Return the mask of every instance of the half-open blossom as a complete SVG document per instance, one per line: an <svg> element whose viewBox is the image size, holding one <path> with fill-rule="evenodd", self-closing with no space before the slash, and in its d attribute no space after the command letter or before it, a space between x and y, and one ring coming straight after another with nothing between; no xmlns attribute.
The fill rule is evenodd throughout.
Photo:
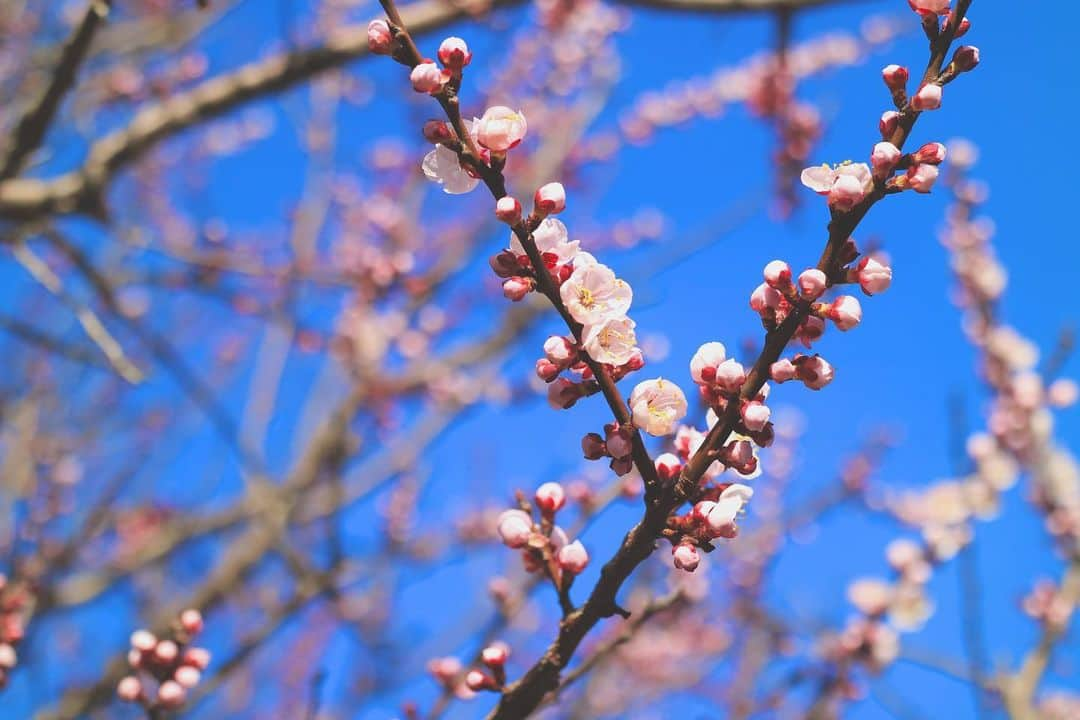
<svg viewBox="0 0 1080 720"><path fill-rule="evenodd" d="M683 543L675 546L672 551L674 566L678 569L690 572L695 571L699 565L700 561L700 556L697 548L693 545Z"/></svg>
<svg viewBox="0 0 1080 720"><path fill-rule="evenodd" d="M862 315L861 306L856 297L844 295L838 298L831 304L828 310L828 316L836 325L840 330L845 331L849 330L858 325L861 320Z"/></svg>
<svg viewBox="0 0 1080 720"><path fill-rule="evenodd" d="M451 69L458 70L470 63L472 56L465 41L458 37L448 37L441 42L437 54L440 61L447 67Z"/></svg>
<svg viewBox="0 0 1080 720"><path fill-rule="evenodd" d="M539 486L535 493L535 500L539 508L546 514L550 514L556 512L566 505L566 496L565 491L561 484L556 482L547 482Z"/></svg>
<svg viewBox="0 0 1080 720"><path fill-rule="evenodd" d="M707 342L700 346L693 356L690 362L690 371L695 384L711 384L715 382L717 369L726 359L726 348L721 342Z"/></svg>
<svg viewBox="0 0 1080 720"><path fill-rule="evenodd" d="M771 414L769 407L763 403L754 401L746 403L742 410L742 415L743 423L748 430L755 433L761 431L768 422Z"/></svg>
<svg viewBox="0 0 1080 720"><path fill-rule="evenodd" d="M587 354L598 362L618 366L625 364L633 358L637 349L636 345L635 324L630 318L624 316L607 319L597 324L586 326L583 333L583 346Z"/></svg>
<svg viewBox="0 0 1080 720"><path fill-rule="evenodd" d="M504 106L493 106L485 111L481 118L477 120L474 128L477 140L483 147L493 151L504 152L518 145L526 135L527 125L524 115L520 111L516 111Z"/></svg>
<svg viewBox="0 0 1080 720"><path fill-rule="evenodd" d="M921 87L918 91L911 99L911 104L914 109L920 111L925 111L934 110L940 108L942 101L942 86L935 83L927 83Z"/></svg>
<svg viewBox="0 0 1080 720"><path fill-rule="evenodd" d="M376 19L369 22L367 33L369 50L376 54L388 54L391 52L392 36L388 23L382 19Z"/></svg>
<svg viewBox="0 0 1080 720"><path fill-rule="evenodd" d="M469 192L475 188L480 181L471 175L462 167L457 153L443 145L438 145L424 157L422 167L423 171L429 179L442 185L444 192L451 194L461 194Z"/></svg>
<svg viewBox="0 0 1080 720"><path fill-rule="evenodd" d="M561 299L574 319L586 326L600 323L607 319L625 315L632 301L632 290L627 283L617 278L610 268L601 264L576 267L568 280L560 288Z"/></svg>
<svg viewBox="0 0 1080 720"><path fill-rule="evenodd" d="M576 540L562 547L558 552L556 559L559 565L562 569L576 574L581 572L587 566L589 559L588 552L580 540Z"/></svg>
<svg viewBox="0 0 1080 720"><path fill-rule="evenodd" d="M532 520L528 514L519 509L509 509L499 515L496 524L498 536L505 545L511 548L521 548L527 543L532 532Z"/></svg>
<svg viewBox="0 0 1080 720"><path fill-rule="evenodd" d="M871 163L875 177L882 178L887 176L898 163L902 155L902 151L890 142L884 141L875 145L871 155Z"/></svg>
<svg viewBox="0 0 1080 720"><path fill-rule="evenodd" d="M674 432L679 421L687 414L687 400L681 389L672 382L662 379L651 379L639 383L632 392L629 401L635 426L653 436L663 436Z"/></svg>
<svg viewBox="0 0 1080 720"><path fill-rule="evenodd" d="M418 92L432 94L439 93L449 80L449 74L432 62L428 61L420 63L413 68L410 74L410 78L413 88Z"/></svg>
<svg viewBox="0 0 1080 720"><path fill-rule="evenodd" d="M714 505L710 508L705 518L707 524L710 530L717 535L729 533L732 525L743 507L753 495L753 490L748 486L738 483L734 483L724 490Z"/></svg>
<svg viewBox="0 0 1080 720"><path fill-rule="evenodd" d="M536 192L534 196L534 204L538 212L545 215L550 214L557 214L563 211L566 205L566 195L565 190L562 184L557 182L551 182L540 187Z"/></svg>
<svg viewBox="0 0 1080 720"><path fill-rule="evenodd" d="M570 241L566 226L559 220L555 218L547 218L533 231L532 236L539 252L548 266L561 266L577 259L579 252L579 241ZM511 233L510 249L519 258L527 258L527 254L516 234Z"/></svg>
<svg viewBox="0 0 1080 720"><path fill-rule="evenodd" d="M917 192L924 193L930 193L939 176L939 169L936 165L928 164L920 164L909 168L906 178L910 187Z"/></svg>
<svg viewBox="0 0 1080 720"><path fill-rule="evenodd" d="M890 287L892 278L892 271L890 267L879 262L871 256L864 256L857 266L858 281L863 291L868 295L874 295L885 291Z"/></svg>
<svg viewBox="0 0 1080 720"><path fill-rule="evenodd" d="M801 173L801 181L805 186L818 193L827 196L829 206L840 212L846 212L858 205L873 188L873 178L869 166L864 163L854 163L846 162L834 168L826 164L807 168Z"/></svg>
<svg viewBox="0 0 1080 720"><path fill-rule="evenodd" d="M937 15L939 16L948 14L950 7L950 0L909 0L909 5L913 10L921 15Z"/></svg>
<svg viewBox="0 0 1080 720"><path fill-rule="evenodd" d="M746 372L744 366L740 363L733 359L726 360L717 367L715 381L716 385L728 392L734 392L740 389L745 382L746 378Z"/></svg>

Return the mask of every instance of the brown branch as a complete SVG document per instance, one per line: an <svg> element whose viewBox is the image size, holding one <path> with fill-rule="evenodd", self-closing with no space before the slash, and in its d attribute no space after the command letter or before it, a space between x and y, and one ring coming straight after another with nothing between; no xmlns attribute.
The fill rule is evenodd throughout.
<svg viewBox="0 0 1080 720"><path fill-rule="evenodd" d="M8 180L19 174L32 154L40 147L65 96L74 85L81 65L87 54L96 32L110 12L111 0L89 0L84 16L65 44L49 83L40 97L31 106L16 125L0 168L0 181Z"/></svg>

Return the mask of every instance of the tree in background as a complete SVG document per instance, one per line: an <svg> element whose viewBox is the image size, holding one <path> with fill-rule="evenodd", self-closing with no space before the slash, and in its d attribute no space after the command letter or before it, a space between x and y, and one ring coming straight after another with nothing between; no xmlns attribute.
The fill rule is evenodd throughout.
<svg viewBox="0 0 1080 720"><path fill-rule="evenodd" d="M893 716L957 717L960 700L927 698L916 665L964 690L977 717L1078 718L1075 668L1053 666L1080 595L1080 472L1053 419L1077 400L1077 384L1060 376L1072 348L1067 331L1046 359L1001 311L1008 273L996 255L972 143L923 135L924 116L963 129L982 111L948 99L980 62L971 0L895 0L859 26L797 40L796 24L835 5L855 19L859 4L828 0L677 0L393 3L309 2L75 1L59 5L1 0L0 241L5 256L0 423L0 685L18 717L282 717L841 717L865 711L870 695ZM892 206L913 218L886 234L925 235L909 209L932 192L950 198L942 236L960 322L986 393L981 417L968 421L962 398L950 406L951 478L915 463L907 490L877 477L904 438L886 424L870 432L842 412L824 424L798 409L812 394L852 396L877 411L880 388L843 388L848 363L874 364L884 350L860 345L864 302L869 321L894 281L891 257L861 224ZM1057 571L1055 580L1025 572L1026 598L983 597L974 543L1020 482L1027 516L1045 530L1019 563ZM874 54L887 54L881 112L841 137L850 159L818 164L830 112L803 98L802 85L848 66L865 86ZM752 173L724 143L691 156L658 148L670 131L702 126L717 139L743 110L770 140L768 200L741 195ZM770 44L744 59L666 30L686 12L719 29L747 15L770 27ZM738 271L759 249L717 249L746 217L768 214L776 230L796 223L800 242L753 277ZM612 172L622 157L649 158L648 183L708 187L711 208L692 201L659 211L643 187L626 196ZM799 545L843 571L846 594L821 574L808 610L784 597L782 568ZM990 658L982 614L991 604L1021 611L1036 641L1011 644L1008 664ZM851 527L829 546L814 536L854 515L887 526L895 539L874 548L876 573L844 563L866 541ZM960 579L962 655L936 632L923 632L953 564ZM704 289L706 307L658 306L694 334L693 347L675 344L643 318L680 286ZM911 360L903 373L881 379L909 393L924 393L921 375L960 359ZM648 85L655 52L685 60L693 73ZM855 448L831 474L804 459L854 439ZM761 327L747 340L731 335L748 309L721 299L733 287ZM698 238L674 230L713 217Z"/></svg>

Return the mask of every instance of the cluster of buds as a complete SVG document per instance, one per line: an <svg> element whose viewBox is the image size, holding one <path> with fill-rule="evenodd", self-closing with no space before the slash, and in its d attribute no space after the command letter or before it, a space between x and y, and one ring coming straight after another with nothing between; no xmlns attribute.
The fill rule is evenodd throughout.
<svg viewBox="0 0 1080 720"><path fill-rule="evenodd" d="M548 482L541 485L534 494L534 503L529 503L522 494L518 493L518 507L504 511L496 520L496 531L500 541L509 548L521 550L525 568L529 573L545 571L560 592L565 592L573 581L574 577L585 569L589 560L587 551L579 539L570 542L565 532L555 522L556 515L567 503L567 494L562 485L556 482ZM534 504L540 515L539 523L534 520Z"/></svg>
<svg viewBox="0 0 1080 720"><path fill-rule="evenodd" d="M23 582L10 581L0 573L0 690L7 685L9 676L16 666L18 661L17 648L25 634L24 615L32 600L29 589Z"/></svg>
<svg viewBox="0 0 1080 720"><path fill-rule="evenodd" d="M505 642L495 642L481 650L480 658L483 668L475 668L466 673L464 681L466 686L470 691L477 692L486 690L491 691L498 691L502 689L506 681L505 665L510 653L510 648Z"/></svg>
<svg viewBox="0 0 1080 720"><path fill-rule="evenodd" d="M633 468L633 429L615 422L604 425L604 436L594 433L589 433L584 436L581 443L584 457L589 460L596 460L606 457L611 458L610 465L611 469L619 476L627 475Z"/></svg>
<svg viewBox="0 0 1080 720"><path fill-rule="evenodd" d="M203 619L198 610L189 609L182 611L174 625L171 639L160 639L146 629L136 630L131 636L128 662L133 672L121 680L117 687L117 694L122 700L140 704L149 711L156 709L177 709L186 701L188 692L197 685L210 660L210 654L206 649L192 645L192 641L203 630Z"/></svg>
<svg viewBox="0 0 1080 720"><path fill-rule="evenodd" d="M742 434L752 438L760 447L767 447L772 443L773 429L770 419L770 410L765 403L769 390L765 385L753 399L743 399L740 394L748 376L744 366L736 360L726 357L726 348L720 342L710 342L701 346L690 360L691 377L698 386L703 403L719 416L725 415L731 403L738 403Z"/></svg>
<svg viewBox="0 0 1080 720"><path fill-rule="evenodd" d="M738 535L739 530L736 520L753 494L753 490L744 484L736 483L726 483L710 486L703 491L700 499L687 514L670 518L663 535L672 543L673 564L678 569L690 572L696 570L700 562L700 549L710 553L714 548L712 541L718 538L732 539Z"/></svg>

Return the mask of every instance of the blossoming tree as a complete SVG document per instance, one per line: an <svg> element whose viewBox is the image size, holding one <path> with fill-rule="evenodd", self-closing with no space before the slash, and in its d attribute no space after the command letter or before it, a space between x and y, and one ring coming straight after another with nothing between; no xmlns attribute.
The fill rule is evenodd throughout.
<svg viewBox="0 0 1080 720"><path fill-rule="evenodd" d="M280 3L283 22L271 54L222 70L239 40L229 24L245 3L87 0L52 10L6 1L0 83L13 111L0 119L0 212L12 310L0 316L11 356L3 400L0 610L0 684L18 713L53 718L112 716L497 718L687 716L831 718L857 713L866 688L903 662L923 664L967 687L979 717L1078 718L1080 695L1052 691L1062 673L1052 664L1080 597L1080 470L1054 424L1054 413L1077 402L1077 384L1060 376L1070 341L1040 371L1036 346L1004 322L999 304L1008 278L995 253L971 143L922 136L928 112L961 129L976 109L947 103L949 89L980 64L973 0L909 0L851 33L795 43L794 21L836 3L826 0L540 0L534 4L380 0L381 12L356 2ZM843 384L845 368L817 351L828 341L861 358L858 327L895 280L891 260L879 243L854 239L881 204L916 203L927 193L951 197L942 238L989 404L980 427L958 421L955 477L903 492L872 482L897 437L874 432L830 481L803 497L792 490L807 431L790 406ZM798 248L765 263L760 278L735 277L761 330L748 344L723 333L745 306L711 307L673 375L652 371L666 350L643 318L670 265L693 244L671 238L656 211L642 210L611 228L580 230L590 170L693 119L709 123L739 103L773 136L771 210L777 224L810 217ZM939 646L916 658L907 643L933 614L936 579L955 562L970 570L975 532L1022 477L1058 579L1031 582L1022 607L1041 635L1007 667L991 667L981 643L975 581L965 583L966 663ZM745 13L774 28L775 42L750 60L637 97L612 129L597 119L618 102L618 38L642 13L707 13L712 23ZM848 573L843 624L778 610L769 589L790 545L837 510L868 514L896 529L875 574ZM825 120L797 91L805 78L848 64L870 79L866 56L887 50L881 113L843 143L857 160L814 164ZM515 451L518 478L432 491L434 473L480 479L491 469L449 438L483 412L527 443ZM412 140L376 140L357 164L354 137L376 126L375 119L410 130ZM593 423L568 447L548 440L575 413ZM288 209L271 208L262 189L276 181L294 188ZM716 270L688 268L679 283L712 283ZM523 428L515 410L547 401ZM631 257L645 257L647 273L623 273ZM670 182L690 158L664 159ZM345 69L359 59L375 86Z"/></svg>

